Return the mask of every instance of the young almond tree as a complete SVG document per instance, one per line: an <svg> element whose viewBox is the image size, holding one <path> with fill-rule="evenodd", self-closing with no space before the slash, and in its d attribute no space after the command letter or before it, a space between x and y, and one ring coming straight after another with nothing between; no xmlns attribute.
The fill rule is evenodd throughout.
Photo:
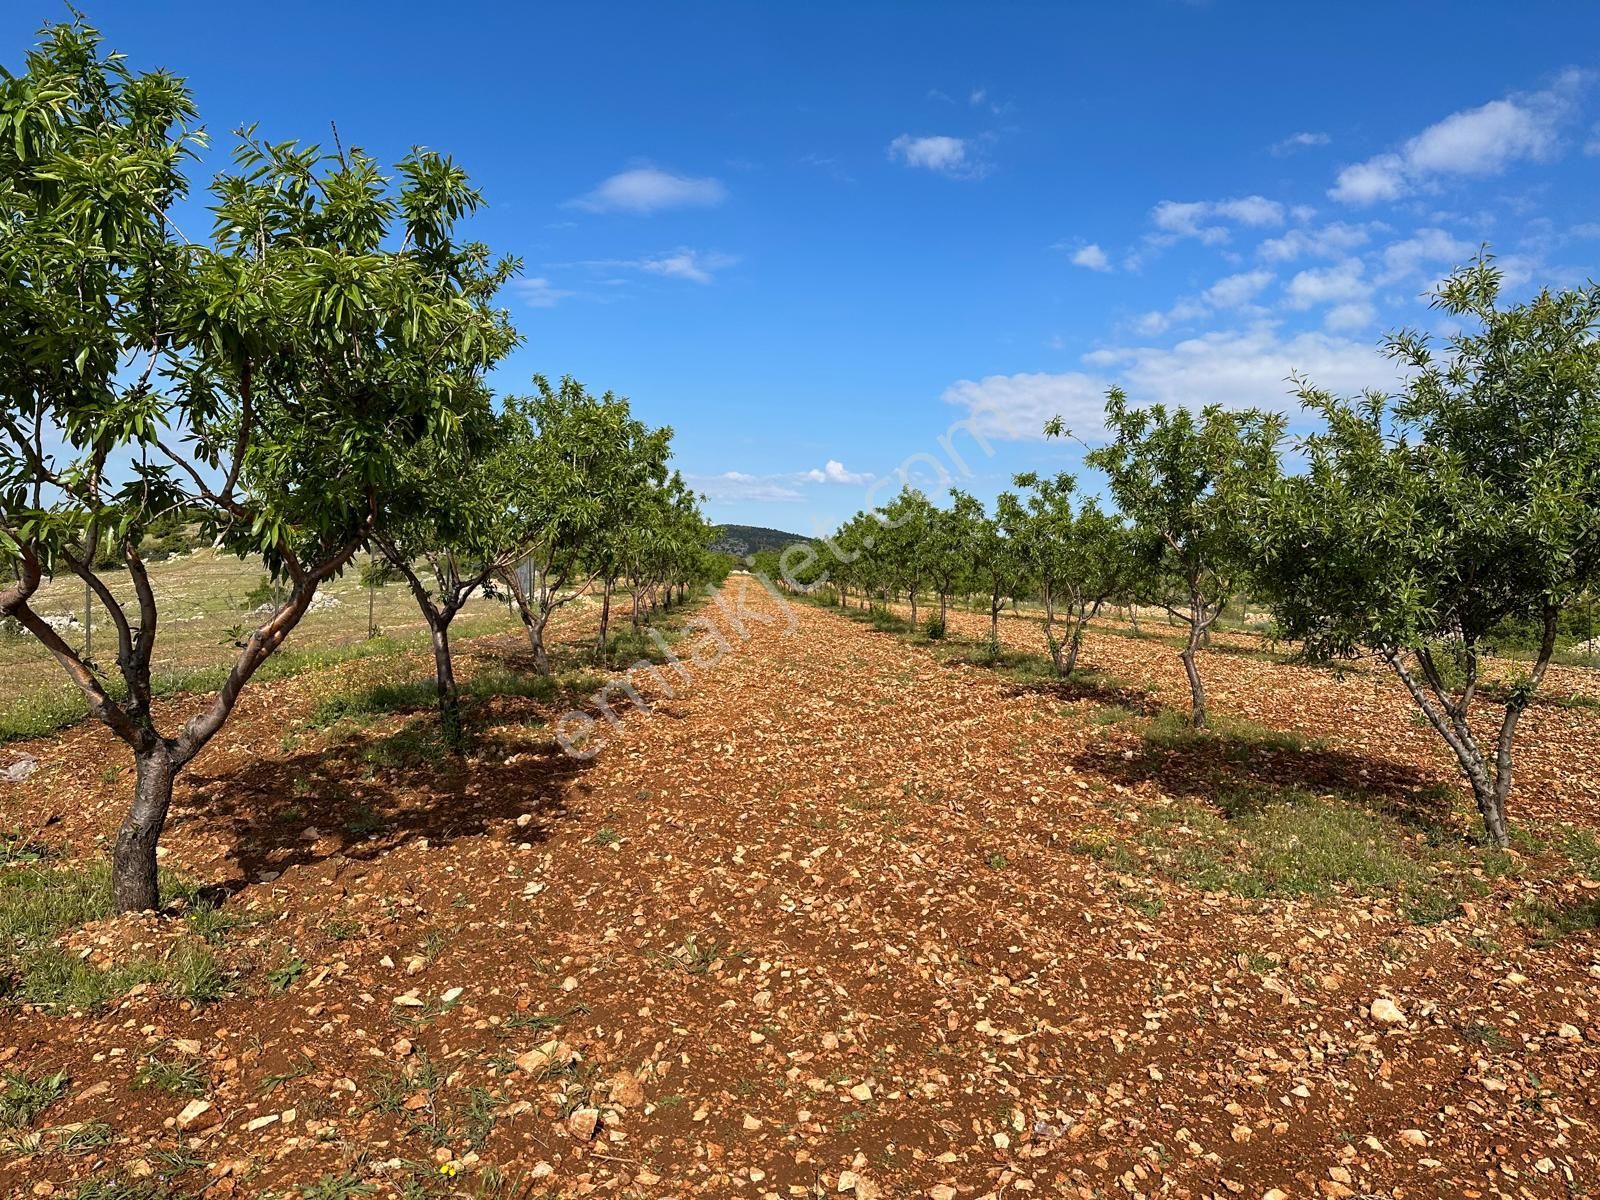
<svg viewBox="0 0 1600 1200"><path fill-rule="evenodd" d="M165 73L135 74L84 25L51 28L21 74L0 76L0 433L0 555L14 568L16 582L0 591L0 609L40 641L84 695L89 710L131 748L136 766L135 794L112 851L112 898L120 911L158 906L156 852L178 774L223 727L252 676L297 625L322 583L342 570L363 543L397 468L397 449L450 422L457 396L440 378L470 373L488 340L478 308L454 280L429 270L412 248L447 231L460 210L461 194L420 185L435 176L433 156L418 154L402 165L403 184L395 190L364 155L330 158L315 150L245 141L237 156L242 172L216 183L216 229L210 246L183 244L166 214L185 188L180 169L193 141L183 126L195 113L182 83ZM176 728L163 729L153 708L151 674L162 604L139 547L146 530L179 509L200 520L206 537L239 554L257 554L285 588L279 603L245 638L220 689ZM114 675L69 646L31 605L43 578L63 572L80 578L106 613L117 644ZM115 547L118 569L85 552L96 541Z"/></svg>
<svg viewBox="0 0 1600 1200"><path fill-rule="evenodd" d="M516 561L498 572L498 581L509 591L527 631L537 672L549 675L551 668L544 635L555 611L584 593L594 578L584 556L607 523L621 518L615 509L616 492L608 481L619 468L629 415L627 402L608 393L596 399L578 381L566 376L554 388L544 375L534 376L535 394L506 399L507 430L494 468L511 483L508 514L517 532L519 551Z"/></svg>
<svg viewBox="0 0 1600 1200"><path fill-rule="evenodd" d="M1016 486L1030 490L1026 498L1030 552L1045 607L1045 636L1055 669L1059 675L1071 675L1081 652L1084 629L1106 602L1126 585L1131 559L1127 536L1120 520L1104 513L1091 498L1074 511L1071 502L1076 480L1065 472L1048 479L1026 472L1015 477ZM1056 636L1056 625L1065 605L1066 637Z"/></svg>
<svg viewBox="0 0 1600 1200"><path fill-rule="evenodd" d="M1014 493L1004 492L997 497L995 514L992 518L984 515L980 504L977 511L980 515L967 546L971 579L986 594L990 619L990 646L992 654L999 654L998 617L1006 599L1024 584L1028 575L1025 535L1027 514ZM957 506L977 502L958 490L952 489L952 497Z"/></svg>
<svg viewBox="0 0 1600 1200"><path fill-rule="evenodd" d="M471 598L514 559L519 548L507 528L511 482L496 469L495 450L500 428L484 394L479 409L449 431L417 442L406 457L396 486L390 489L372 537L392 571L406 581L428 628L435 664L437 701L445 743L457 753L464 748L458 685L455 677L450 632L453 622Z"/></svg>
<svg viewBox="0 0 1600 1200"><path fill-rule="evenodd" d="M908 596L912 626L918 622L917 595L925 583L929 567L930 536L934 510L922 492L907 486L879 512L875 549L881 558L892 598L902 592Z"/></svg>
<svg viewBox="0 0 1600 1200"><path fill-rule="evenodd" d="M950 508L933 510L930 523L928 577L940 600L938 627L941 638L946 631L949 602L958 590L966 586L973 573L973 545L985 519L981 504L971 496L952 488Z"/></svg>
<svg viewBox="0 0 1600 1200"><path fill-rule="evenodd" d="M1115 503L1129 521L1137 586L1153 602L1190 627L1181 657L1191 692L1193 727L1206 727L1206 696L1197 663L1198 648L1245 577L1252 558L1256 501L1278 475L1278 444L1285 428L1282 417L1254 410L1232 411L1209 404L1198 414L1157 404L1148 409L1132 409L1120 388L1109 391L1105 419L1114 441L1084 456L1086 464L1106 472ZM1046 426L1047 436L1064 433L1059 418Z"/></svg>
<svg viewBox="0 0 1600 1200"><path fill-rule="evenodd" d="M1462 328L1436 358L1425 336L1407 331L1390 338L1389 353L1411 373L1398 398L1373 393L1349 402L1304 383L1299 395L1326 428L1302 440L1308 470L1280 482L1270 499L1262 576L1275 595L1277 617L1284 631L1324 658L1373 653L1390 667L1455 757L1472 790L1489 841L1504 846L1510 838L1505 804L1512 785L1514 739L1520 718L1537 692L1554 652L1561 610L1600 580L1600 286L1539 294L1527 303L1499 306L1500 276L1487 254L1453 274L1438 290L1434 306ZM1508 620L1528 623L1541 632L1533 663L1508 679L1484 679L1486 638ZM1496 716L1478 716L1473 704L1491 697Z"/></svg>

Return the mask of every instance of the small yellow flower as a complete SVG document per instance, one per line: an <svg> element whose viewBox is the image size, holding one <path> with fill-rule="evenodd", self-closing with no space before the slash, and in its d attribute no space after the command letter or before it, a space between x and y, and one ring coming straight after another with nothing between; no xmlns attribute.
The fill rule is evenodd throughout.
<svg viewBox="0 0 1600 1200"><path fill-rule="evenodd" d="M442 1164L439 1168L442 1175L449 1177L454 1177L459 1172L459 1165L453 1161Z"/></svg>

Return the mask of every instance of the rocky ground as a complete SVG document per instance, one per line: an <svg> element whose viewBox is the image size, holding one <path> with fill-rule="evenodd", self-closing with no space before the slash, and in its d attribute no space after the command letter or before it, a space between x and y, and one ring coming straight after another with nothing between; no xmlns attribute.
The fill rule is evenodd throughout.
<svg viewBox="0 0 1600 1200"><path fill-rule="evenodd" d="M739 576L675 643L680 663L638 680L653 709L609 726L581 696L487 699L472 710L478 741L465 761L429 750L425 709L306 725L375 666L361 663L264 685L184 781L163 862L222 902L205 924L172 913L101 921L66 935L65 949L98 969L134 955L165 961L204 939L224 977L209 990L141 983L92 1011L14 1001L0 1013L4 1194L74 1196L870 1196L1563 1197L1590 1194L1600 1176L1600 948L1589 912L1600 710L1585 702L1587 673L1564 671L1526 720L1514 818L1529 835L1508 855L1474 845L1448 763L1381 673L1287 666L1248 638L1223 638L1204 660L1220 731L1195 739L1162 712L1185 695L1173 646L1105 628L1090 634L1082 681L1054 682L1016 655L989 666L974 641L921 644L810 605L782 604ZM9 751L40 759L26 782L0 785L0 821L67 870L114 824L130 779L112 740L86 726ZM464 674L503 669L517 642L486 638L467 647ZM1013 652L1043 649L1036 621L1008 616L1004 641ZM552 740L587 727L592 758L573 759ZM46 1102L19 1122L19 1078ZM984 619L959 613L953 631L977 638Z"/></svg>

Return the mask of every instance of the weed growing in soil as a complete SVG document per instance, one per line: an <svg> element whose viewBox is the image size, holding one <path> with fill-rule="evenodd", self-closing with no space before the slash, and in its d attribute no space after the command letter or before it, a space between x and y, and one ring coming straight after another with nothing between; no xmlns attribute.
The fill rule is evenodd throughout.
<svg viewBox="0 0 1600 1200"><path fill-rule="evenodd" d="M153 1089L177 1095L196 1096L203 1094L206 1083L206 1075L200 1063L188 1058L161 1059L153 1057L140 1067L135 1076L133 1085L135 1089Z"/></svg>
<svg viewBox="0 0 1600 1200"><path fill-rule="evenodd" d="M63 1070L50 1075L30 1076L24 1071L7 1072L2 1077L5 1087L0 1093L0 1128L9 1130L30 1127L42 1112L65 1095L68 1084L68 1074Z"/></svg>

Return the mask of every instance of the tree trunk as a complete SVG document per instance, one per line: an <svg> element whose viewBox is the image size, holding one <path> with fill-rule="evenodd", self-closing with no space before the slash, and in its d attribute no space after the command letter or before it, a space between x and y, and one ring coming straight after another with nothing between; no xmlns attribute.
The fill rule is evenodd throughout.
<svg viewBox="0 0 1600 1200"><path fill-rule="evenodd" d="M909 591L911 618L911 623L914 629L918 623L917 600L917 595L916 590L913 586Z"/></svg>
<svg viewBox="0 0 1600 1200"><path fill-rule="evenodd" d="M1191 726L1196 729L1207 728L1206 699L1203 685L1196 663L1196 653L1204 626L1197 611L1193 616L1186 645L1181 657L1188 680L1192 703Z"/></svg>
<svg viewBox="0 0 1600 1200"><path fill-rule="evenodd" d="M612 581L608 579L603 583L603 596L602 611L600 616L596 646L596 654L603 664L607 659L606 649L611 603Z"/></svg>
<svg viewBox="0 0 1600 1200"><path fill-rule="evenodd" d="M458 688L453 670L453 662L448 630L451 615L430 624L431 639L435 662L438 703L441 725L447 745L459 752L463 744L463 737Z"/></svg>
<svg viewBox="0 0 1600 1200"><path fill-rule="evenodd" d="M157 741L152 749L135 752L136 766L135 798L118 832L112 855L112 890L115 909L120 912L159 909L160 901L157 879L157 846L167 818L178 768L167 745Z"/></svg>
<svg viewBox="0 0 1600 1200"><path fill-rule="evenodd" d="M998 626L998 616L1004 602L1001 597L998 592L992 594L990 606L991 626L991 644L997 654L999 649Z"/></svg>

